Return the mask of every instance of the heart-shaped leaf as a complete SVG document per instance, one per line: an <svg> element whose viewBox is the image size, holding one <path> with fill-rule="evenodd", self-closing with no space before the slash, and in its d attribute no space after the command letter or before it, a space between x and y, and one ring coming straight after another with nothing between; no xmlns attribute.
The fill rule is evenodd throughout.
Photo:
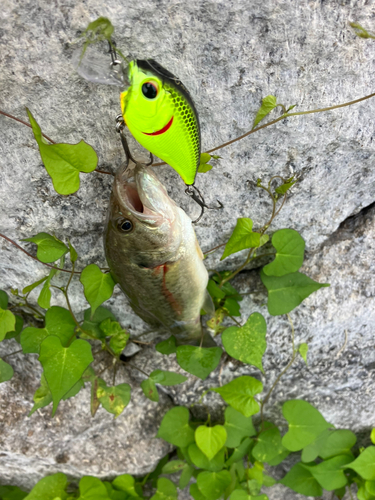
<svg viewBox="0 0 375 500"><path fill-rule="evenodd" d="M252 421L252 417L246 417L241 413L229 406L225 409L225 422L224 426L227 432L227 439L225 443L227 447L234 448L238 447L244 437L253 436L256 434Z"/></svg>
<svg viewBox="0 0 375 500"><path fill-rule="evenodd" d="M259 404L255 401L254 396L263 391L263 386L261 382L250 376L240 376L229 383L221 387L212 389L214 391L220 394L223 399L236 410L242 413L245 417L249 417L259 411Z"/></svg>
<svg viewBox="0 0 375 500"><path fill-rule="evenodd" d="M323 432L333 426L327 422L317 409L307 402L302 400L289 400L283 404L283 414L289 424L288 432L283 436L282 443L284 447L291 451L299 451L311 443Z"/></svg>
<svg viewBox="0 0 375 500"><path fill-rule="evenodd" d="M80 495L78 500L108 500L107 490L105 486L100 479L90 476L86 476L80 479L79 485L79 489Z"/></svg>
<svg viewBox="0 0 375 500"><path fill-rule="evenodd" d="M196 429L195 434L195 439L196 443L200 450L204 453L206 457L210 460L224 447L227 437L227 433L224 427L220 425L213 426L215 427L200 426Z"/></svg>
<svg viewBox="0 0 375 500"><path fill-rule="evenodd" d="M188 372L204 380L218 366L223 350L219 347L205 348L188 345L185 345L177 347L177 356L176 358L179 366Z"/></svg>
<svg viewBox="0 0 375 500"><path fill-rule="evenodd" d="M98 266L94 264L91 264L84 268L80 276L80 280L84 287L84 294L91 307L91 313L94 314L96 309L105 301L109 299L112 295L115 283L110 274L106 274L101 272Z"/></svg>
<svg viewBox="0 0 375 500"><path fill-rule="evenodd" d="M158 343L155 347L157 351L161 353L161 354L168 355L174 353L177 351L176 338L172 335L167 339Z"/></svg>
<svg viewBox="0 0 375 500"><path fill-rule="evenodd" d="M243 327L238 327L234 326L226 329L222 335L222 342L228 354L232 357L248 364L254 365L263 372L262 361L262 357L266 349L267 344L265 339L266 335L266 323L264 317L258 313L252 313Z"/></svg>
<svg viewBox="0 0 375 500"><path fill-rule="evenodd" d="M225 448L222 448L210 461L207 457L198 447L194 442L189 446L188 451L189 457L194 465L200 469L207 470L213 472L217 472L221 471L224 467L225 457Z"/></svg>
<svg viewBox="0 0 375 500"><path fill-rule="evenodd" d="M41 344L45 338L51 335L58 336L63 347L66 347L69 341L74 334L76 325L70 313L67 309L58 306L54 306L47 310L45 317L45 327L43 328L27 327L22 331L20 339L21 345L24 353L39 353Z"/></svg>
<svg viewBox="0 0 375 500"><path fill-rule="evenodd" d="M302 265L304 257L305 242L298 232L292 229L283 229L275 232L272 238L272 244L277 251L274 261L263 267L264 273L269 276L284 276L284 275L296 272Z"/></svg>
<svg viewBox="0 0 375 500"><path fill-rule="evenodd" d="M321 288L331 286L328 284L323 284L316 282L302 273L297 272L283 276L268 276L261 270L261 278L268 291L268 310L271 315L278 315L287 314L296 307L313 292L318 290Z"/></svg>
<svg viewBox="0 0 375 500"><path fill-rule="evenodd" d="M140 385L145 396L152 401L157 402L159 401L159 395L154 381L150 378L143 380Z"/></svg>
<svg viewBox="0 0 375 500"><path fill-rule="evenodd" d="M180 384L186 381L188 378L178 373L161 370L154 370L150 375L150 377L154 382L164 386L171 386Z"/></svg>
<svg viewBox="0 0 375 500"><path fill-rule="evenodd" d="M177 489L173 482L168 479L164 478L159 478L157 481L157 489L156 494L152 496L150 500L177 500L178 498L177 493Z"/></svg>
<svg viewBox="0 0 375 500"><path fill-rule="evenodd" d="M347 466L354 470L361 476L366 480L370 481L375 480L375 446L369 446L352 462Z"/></svg>
<svg viewBox="0 0 375 500"><path fill-rule="evenodd" d="M65 491L67 484L67 478L65 474L61 473L57 473L43 478L36 484L27 497L27 500L50 500L63 499L67 497Z"/></svg>
<svg viewBox="0 0 375 500"><path fill-rule="evenodd" d="M12 367L7 363L1 359L0 360L0 383L8 381L13 377L14 372Z"/></svg>
<svg viewBox="0 0 375 500"><path fill-rule="evenodd" d="M37 246L37 257L41 262L48 263L54 262L59 259L69 251L65 244L54 236L44 232L42 232L30 238L23 239L22 241L25 241L35 243ZM34 285L36 286L41 283L41 281Z"/></svg>
<svg viewBox="0 0 375 500"><path fill-rule="evenodd" d="M78 381L86 369L93 360L90 344L83 340L75 340L70 346L66 348L62 346L59 338L55 336L49 336L43 340L40 350L39 360L43 367L45 376L53 397L53 408L52 415L54 415L60 401L63 397Z"/></svg>
<svg viewBox="0 0 375 500"><path fill-rule="evenodd" d="M7 310L4 310L0 308L0 341L2 341L5 337L8 332L11 332L15 330L16 319L14 315L11 311Z"/></svg>
<svg viewBox="0 0 375 500"><path fill-rule="evenodd" d="M104 380L100 379L98 381L97 396L98 400L107 411L115 416L116 419L123 411L130 401L131 395L131 389L129 384L125 383L120 384L116 386L107 386Z"/></svg>
<svg viewBox="0 0 375 500"><path fill-rule="evenodd" d="M197 484L200 491L208 500L217 500L222 496L226 489L230 484L232 480L231 475L228 471L224 470L220 472L210 472L206 471L199 474L197 478Z"/></svg>
<svg viewBox="0 0 375 500"><path fill-rule="evenodd" d="M254 129L277 105L277 100L275 96L269 95L262 99L262 104L258 111L256 116L254 120L253 127Z"/></svg>
<svg viewBox="0 0 375 500"><path fill-rule="evenodd" d="M260 243L260 233L252 232L253 222L250 218L238 218L236 226L225 247L224 252L220 260L224 259L228 256L232 254L248 248L259 247Z"/></svg>
<svg viewBox="0 0 375 500"><path fill-rule="evenodd" d="M189 423L189 412L187 408L183 407L174 407L165 414L158 431L157 436L174 445L183 448L189 446L194 440L194 432Z"/></svg>
<svg viewBox="0 0 375 500"><path fill-rule="evenodd" d="M72 194L79 189L80 182L79 177L79 172L92 172L96 167L98 162L98 158L94 149L82 140L77 144L47 144L42 135L40 127L28 109L27 111L36 142L38 143L40 154L45 167L52 179L55 190L62 195Z"/></svg>

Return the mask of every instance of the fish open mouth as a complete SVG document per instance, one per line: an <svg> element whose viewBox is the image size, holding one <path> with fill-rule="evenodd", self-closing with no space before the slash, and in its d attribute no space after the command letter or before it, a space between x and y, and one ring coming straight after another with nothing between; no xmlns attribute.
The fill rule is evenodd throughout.
<svg viewBox="0 0 375 500"><path fill-rule="evenodd" d="M168 123L161 129L155 132L151 133L149 133L143 132L143 134L151 136L156 136L165 133L171 126L173 122L174 116L172 116Z"/></svg>
<svg viewBox="0 0 375 500"><path fill-rule="evenodd" d="M134 184L132 183L127 185L123 188L125 192L129 206L129 208L133 209L136 212L140 213L144 213L144 206L140 197L135 182Z"/></svg>

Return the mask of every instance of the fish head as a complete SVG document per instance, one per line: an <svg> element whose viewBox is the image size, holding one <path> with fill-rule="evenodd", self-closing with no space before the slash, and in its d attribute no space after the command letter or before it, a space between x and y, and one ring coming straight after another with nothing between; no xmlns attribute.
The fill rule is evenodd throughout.
<svg viewBox="0 0 375 500"><path fill-rule="evenodd" d="M182 238L182 229L177 206L169 197L164 187L150 168L137 163L134 170L119 171L115 178L108 216L105 247L106 247L107 260L133 263L143 268L153 268L172 260L178 251Z"/></svg>

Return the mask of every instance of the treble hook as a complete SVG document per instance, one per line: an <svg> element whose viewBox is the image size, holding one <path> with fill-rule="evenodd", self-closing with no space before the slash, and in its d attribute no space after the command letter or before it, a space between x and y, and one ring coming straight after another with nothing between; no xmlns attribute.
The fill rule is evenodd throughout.
<svg viewBox="0 0 375 500"><path fill-rule="evenodd" d="M123 118L121 114L120 114L116 116L116 130L119 134L120 132L120 137L125 154L126 158L126 166L128 166L129 160L130 159L133 163L137 164L138 162L132 156L124 133L125 123ZM153 156L150 152L150 162L144 165L149 166L153 163Z"/></svg>
<svg viewBox="0 0 375 500"><path fill-rule="evenodd" d="M187 187L185 191L185 193L193 199L201 208L201 213L197 219L191 222L195 225L202 217L204 212L204 208L211 209L221 209L225 206L218 200L217 201L219 205L218 207L209 207L206 203L202 194L198 188L193 184L191 185L187 185Z"/></svg>

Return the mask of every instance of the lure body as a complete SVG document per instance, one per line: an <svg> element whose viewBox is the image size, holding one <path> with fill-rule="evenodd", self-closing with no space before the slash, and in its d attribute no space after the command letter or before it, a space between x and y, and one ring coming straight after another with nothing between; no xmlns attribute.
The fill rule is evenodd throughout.
<svg viewBox="0 0 375 500"><path fill-rule="evenodd" d="M175 169L187 185L193 184L200 161L200 153L201 141L198 115L190 95L186 88L176 77L153 60L135 60L129 64L129 75L130 85L129 89L121 94L121 105L123 117L127 126L134 137L141 145Z"/></svg>

